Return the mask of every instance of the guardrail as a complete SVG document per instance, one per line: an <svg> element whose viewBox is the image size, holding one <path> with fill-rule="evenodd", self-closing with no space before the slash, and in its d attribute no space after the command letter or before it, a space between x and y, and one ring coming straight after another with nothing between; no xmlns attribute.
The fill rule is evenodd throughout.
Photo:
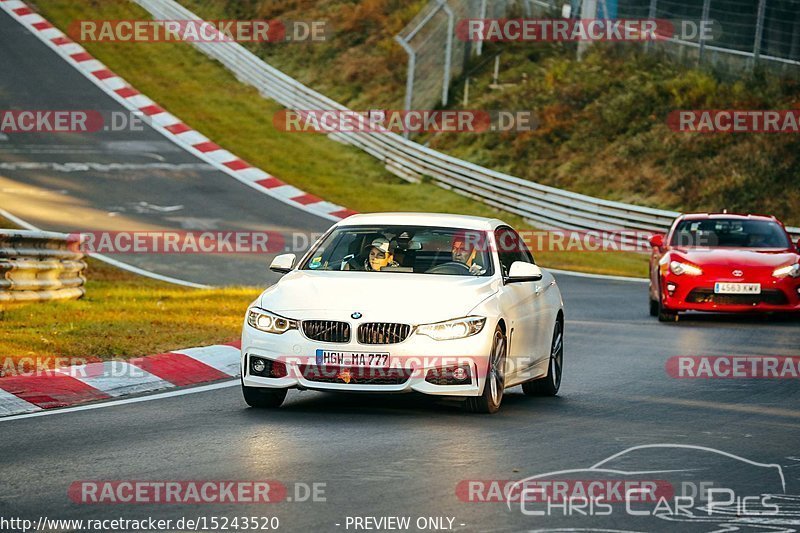
<svg viewBox="0 0 800 533"><path fill-rule="evenodd" d="M65 234L48 232L0 229L0 302L76 299L82 297L85 293L84 285L85 281L84 272L86 267L78 240L70 239Z"/></svg>
<svg viewBox="0 0 800 533"><path fill-rule="evenodd" d="M610 201L546 186L467 162L431 149L392 133L336 133L329 135L338 141L353 145L382 161L389 171L405 179L418 179L425 175L443 187L528 219L544 229L611 230L666 231L678 213L670 211ZM236 42L193 42L194 46L207 56L220 62L241 81L254 87L264 96L294 110L335 110L348 111L346 107L313 90L268 64ZM173 0L132 0L149 12L156 19L166 20L187 19L202 19ZM800 237L800 228L788 228L795 240Z"/></svg>

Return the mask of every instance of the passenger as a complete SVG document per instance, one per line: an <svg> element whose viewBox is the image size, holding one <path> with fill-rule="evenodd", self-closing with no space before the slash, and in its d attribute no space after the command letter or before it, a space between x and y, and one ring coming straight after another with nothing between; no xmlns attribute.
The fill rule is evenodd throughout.
<svg viewBox="0 0 800 533"><path fill-rule="evenodd" d="M454 236L452 244L451 255L453 261L463 264L469 267L470 274L478 276L485 273L486 269L476 261L478 249L477 242L477 235L471 238L462 233Z"/></svg>
<svg viewBox="0 0 800 533"><path fill-rule="evenodd" d="M371 243L369 252L365 266L365 270L370 271L379 271L387 266L391 267L395 267L399 266L394 260L393 254L389 252L391 248L389 239L384 238L377 238Z"/></svg>
<svg viewBox="0 0 800 533"><path fill-rule="evenodd" d="M345 265L345 270L372 271L379 271L387 266L394 267L400 266L394 261L393 254L389 251L391 250L390 241L384 237L380 237L373 240L366 250L366 257L360 256L365 259L353 258Z"/></svg>

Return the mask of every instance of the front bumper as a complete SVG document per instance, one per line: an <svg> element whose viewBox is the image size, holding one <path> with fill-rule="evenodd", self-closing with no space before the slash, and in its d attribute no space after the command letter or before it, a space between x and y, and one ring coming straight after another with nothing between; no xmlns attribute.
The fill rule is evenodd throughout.
<svg viewBox="0 0 800 533"><path fill-rule="evenodd" d="M401 343L381 345L366 345L355 342L343 343L328 343L310 340L297 330L292 330L280 335L264 333L245 324L243 330L241 364L243 384L249 387L278 388L292 388L335 391L397 393L417 392L431 395L454 396L478 396L482 393L495 324L488 320L480 334L466 338L447 341L436 341L426 336L414 334ZM387 352L391 355L389 369L383 373L376 371L371 373L358 367L347 369L354 379L346 383L347 376L338 377L342 373L333 367L327 367L316 372L309 372L309 367L316 367L316 353L319 349L349 352ZM429 370L468 364L470 380L463 384L441 385L425 381ZM286 367L286 376L277 378L252 375L248 363L251 356L282 362ZM392 378L369 383L358 376L388 376Z"/></svg>
<svg viewBox="0 0 800 533"><path fill-rule="evenodd" d="M675 275L671 273L662 277L661 295L664 307L672 311L738 312L800 312L800 278L785 277L780 279L772 278L720 278L712 279L702 276ZM759 283L761 287L761 295L746 295L714 294L715 282L748 283ZM676 288L672 291L668 290L672 284Z"/></svg>

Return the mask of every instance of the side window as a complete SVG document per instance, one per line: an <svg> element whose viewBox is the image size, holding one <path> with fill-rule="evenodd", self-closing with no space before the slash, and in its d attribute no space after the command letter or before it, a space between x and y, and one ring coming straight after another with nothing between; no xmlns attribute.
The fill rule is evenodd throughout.
<svg viewBox="0 0 800 533"><path fill-rule="evenodd" d="M534 264L533 258L525 243L516 231L508 227L500 227L495 232L495 237L499 259L503 271L503 275L507 276L510 270L511 265L516 261L520 261Z"/></svg>

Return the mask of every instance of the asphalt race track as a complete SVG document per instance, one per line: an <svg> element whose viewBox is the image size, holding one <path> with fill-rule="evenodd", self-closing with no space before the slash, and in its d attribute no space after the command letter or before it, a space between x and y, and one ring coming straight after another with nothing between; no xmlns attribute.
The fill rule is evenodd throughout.
<svg viewBox="0 0 800 533"><path fill-rule="evenodd" d="M782 465L788 494L800 494L797 445L800 440L800 395L795 380L694 380L669 378L664 369L669 356L692 354L797 354L798 323L702 318L665 326L646 316L643 285L560 277L567 311L565 378L560 396L550 399L528 398L517 388L508 392L499 415L467 416L457 404L410 396L350 396L291 391L284 406L275 412L247 409L237 387L108 408L0 422L0 480L0 516L79 518L124 516L132 518L262 514L278 516L287 531L336 531L349 515L452 516L463 531L503 531L566 527L602 527L634 531L679 530L670 522L620 515L604 519L575 516L530 517L502 503L466 503L455 495L461 480L514 480L558 470L584 468L633 446L664 443L709 447L762 463ZM325 483L325 502L283 502L265 506L79 505L69 501L66 489L77 480L278 480L287 485ZM712 481L731 473L731 467L711 461L702 463L704 480ZM695 455L686 450L671 467L687 468ZM752 472L737 465L732 472L752 480ZM642 470L655 468L651 463L637 466Z"/></svg>
<svg viewBox="0 0 800 533"><path fill-rule="evenodd" d="M231 387L83 411L55 411L46 416L0 420L0 517L47 518L153 518L278 516L282 531L353 531L353 517L407 516L414 525L419 517L449 517L458 531L592 530L597 531L713 531L732 523L742 531L798 531L800 480L800 390L793 379L674 379L664 370L670 357L684 355L798 355L800 324L796 319L707 316L689 316L675 324L660 324L648 316L645 284L558 275L567 313L565 375L560 397L543 399L525 397L518 388L509 391L497 416L466 415L457 403L412 396L341 395L292 391L280 411L246 409L236 382ZM0 141L0 162L163 162L194 167L154 172L60 172L0 169L0 206L44 229L69 231L122 228L187 229L187 222L161 212L137 212L135 205L182 206L180 218L214 220L218 228L320 231L330 224L261 195L193 159L151 130L118 137L33 135ZM469 501L458 488L470 480L513 480L565 470L584 470L628 448L656 444L673 446L633 451L615 462L614 480L627 475L656 479L749 484L753 494L781 495L779 514L738 521L735 507L728 517L682 521L628 514L623 506L606 516L556 510L544 517L524 513L519 504ZM2 13L0 18L0 108L116 108L113 102ZM313 484L324 484L324 494L315 501L283 501L267 505L77 504L67 496L70 484L83 480L276 480L286 485L293 500ZM120 256L122 260L165 274L205 283L267 283L264 257L174 256ZM773 470L752 463L780 465L786 485L777 482ZM576 474L578 479L608 479L594 470ZM691 446L733 454L734 458Z"/></svg>

